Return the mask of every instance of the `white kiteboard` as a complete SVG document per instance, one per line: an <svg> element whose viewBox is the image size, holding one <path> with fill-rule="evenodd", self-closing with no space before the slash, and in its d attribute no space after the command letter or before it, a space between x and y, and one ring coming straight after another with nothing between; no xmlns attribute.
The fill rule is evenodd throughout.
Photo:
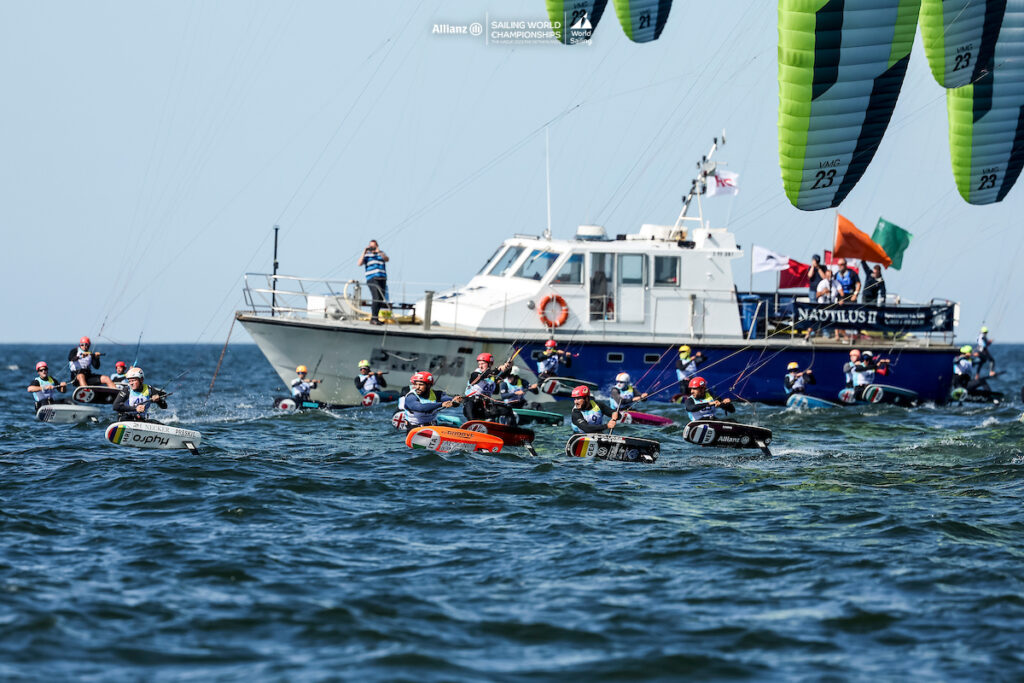
<svg viewBox="0 0 1024 683"><path fill-rule="evenodd" d="M41 421L53 424L72 424L90 421L97 421L102 412L100 407L88 405L55 404L40 406L36 413L36 418Z"/></svg>
<svg viewBox="0 0 1024 683"><path fill-rule="evenodd" d="M198 454L198 447L201 442L201 433L197 431L165 425L143 422L124 421L114 423L108 426L105 431L105 438L110 442L117 445L153 449L186 449L194 454Z"/></svg>

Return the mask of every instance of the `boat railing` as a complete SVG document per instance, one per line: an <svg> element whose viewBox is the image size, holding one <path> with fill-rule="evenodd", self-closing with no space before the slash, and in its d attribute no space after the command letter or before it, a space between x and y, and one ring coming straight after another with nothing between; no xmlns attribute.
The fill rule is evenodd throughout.
<svg viewBox="0 0 1024 683"><path fill-rule="evenodd" d="M356 280L333 280L261 273L245 273L243 293L246 309L254 314L293 318L347 320L369 319L372 301L368 299L369 291L364 281ZM455 286L450 284L408 282L399 285L402 302L392 302L381 314L399 323L417 323L414 303L405 303L407 288L423 286L423 292L445 291Z"/></svg>

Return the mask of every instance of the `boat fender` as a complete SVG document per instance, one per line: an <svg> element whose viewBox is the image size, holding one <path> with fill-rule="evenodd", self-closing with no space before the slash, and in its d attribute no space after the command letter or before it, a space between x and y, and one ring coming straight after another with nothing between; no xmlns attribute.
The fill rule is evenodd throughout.
<svg viewBox="0 0 1024 683"><path fill-rule="evenodd" d="M569 313L569 309L565 300L561 295L555 294L549 294L541 299L538 309L541 322L546 326L550 328L556 328L561 326L567 321ZM546 309L551 302L557 303L560 307L560 311L557 318L553 320L547 316Z"/></svg>

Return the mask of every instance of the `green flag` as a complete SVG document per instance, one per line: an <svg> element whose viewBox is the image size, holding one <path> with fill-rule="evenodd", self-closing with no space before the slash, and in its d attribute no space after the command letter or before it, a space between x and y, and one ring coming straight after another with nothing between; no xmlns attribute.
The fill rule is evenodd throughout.
<svg viewBox="0 0 1024 683"><path fill-rule="evenodd" d="M892 261L891 267L897 270L901 268L903 254L910 244L912 234L896 225L880 217L871 238L877 244L883 248Z"/></svg>

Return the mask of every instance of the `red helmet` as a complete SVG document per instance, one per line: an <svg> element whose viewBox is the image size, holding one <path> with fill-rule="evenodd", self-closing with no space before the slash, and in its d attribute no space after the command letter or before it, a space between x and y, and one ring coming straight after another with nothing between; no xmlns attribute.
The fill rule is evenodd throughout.
<svg viewBox="0 0 1024 683"><path fill-rule="evenodd" d="M590 392L589 388L585 385L581 385L574 388L571 393L572 398L578 398L580 397L587 398L590 396Z"/></svg>
<svg viewBox="0 0 1024 683"><path fill-rule="evenodd" d="M697 388L700 389L706 389L707 385L706 380L702 377L697 376L691 379L688 384L688 388L691 389Z"/></svg>
<svg viewBox="0 0 1024 683"><path fill-rule="evenodd" d="M123 368L127 367L125 362L123 361L117 361L115 364L115 368Z"/></svg>
<svg viewBox="0 0 1024 683"><path fill-rule="evenodd" d="M431 385L434 383L434 379L431 373L425 371L421 371L413 374L410 378L410 383L421 382Z"/></svg>
<svg viewBox="0 0 1024 683"><path fill-rule="evenodd" d="M553 348L557 347L557 342L553 339L549 339L551 340L546 341L545 346L547 348Z"/></svg>
<svg viewBox="0 0 1024 683"><path fill-rule="evenodd" d="M91 346L91 341L89 337L88 336L84 336L80 338L79 345L84 345Z"/></svg>
<svg viewBox="0 0 1024 683"><path fill-rule="evenodd" d="M489 363L493 363L493 354L484 352L477 356L477 361L483 361Z"/></svg>
<svg viewBox="0 0 1024 683"><path fill-rule="evenodd" d="M48 369L48 364L44 361L38 361L35 367L36 371L38 371L41 369Z"/></svg>

